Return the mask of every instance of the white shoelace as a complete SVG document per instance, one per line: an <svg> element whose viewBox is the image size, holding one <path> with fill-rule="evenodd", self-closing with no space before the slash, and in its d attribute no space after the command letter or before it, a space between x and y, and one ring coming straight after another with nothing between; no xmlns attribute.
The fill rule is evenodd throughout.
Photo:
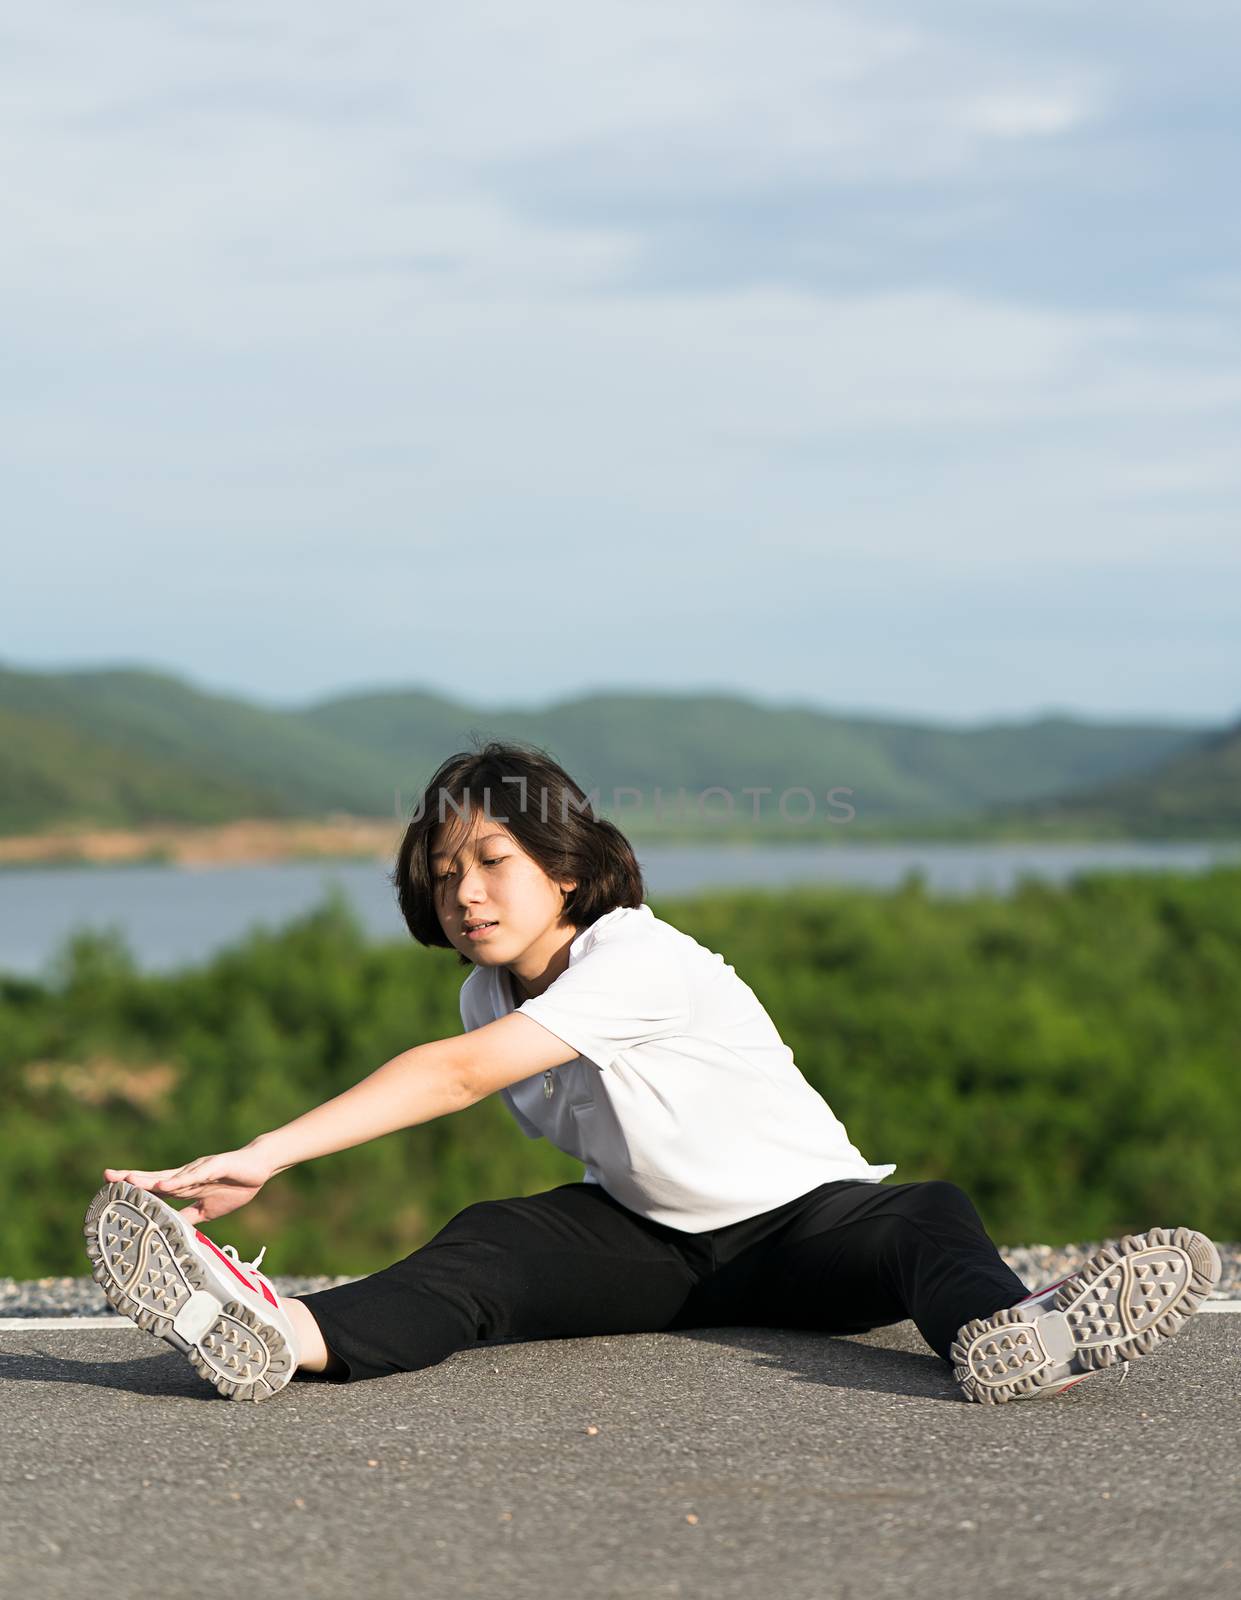
<svg viewBox="0 0 1241 1600"><path fill-rule="evenodd" d="M265 1244L252 1262L242 1262L236 1247L230 1244L225 1244L220 1247L225 1254L229 1255L236 1264L246 1266L257 1272L266 1248Z"/></svg>
<svg viewBox="0 0 1241 1600"><path fill-rule="evenodd" d="M259 1270L259 1265L265 1253L266 1245L262 1247L252 1262L242 1262L235 1246L227 1243L219 1247L237 1266L243 1266L266 1284L273 1294L278 1293L268 1277Z"/></svg>

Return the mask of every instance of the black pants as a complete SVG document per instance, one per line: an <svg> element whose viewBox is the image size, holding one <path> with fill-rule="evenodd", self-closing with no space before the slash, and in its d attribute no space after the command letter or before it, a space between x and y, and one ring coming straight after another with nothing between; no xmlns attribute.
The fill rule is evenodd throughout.
<svg viewBox="0 0 1241 1600"><path fill-rule="evenodd" d="M647 1220L628 1209L595 1183L569 1183L533 1196L468 1205L423 1247L385 1269L350 1284L298 1296L314 1315L330 1352L345 1364L337 1375L344 1382L428 1366L483 1340L539 1339L722 1326L770 1326L852 1334L911 1318L931 1348L947 1363L952 1340L963 1322L1014 1304L1031 1292L1001 1259L969 1198L957 1185L941 1180L895 1184L845 1180L829 1182L774 1210L721 1228L693 1234Z"/></svg>

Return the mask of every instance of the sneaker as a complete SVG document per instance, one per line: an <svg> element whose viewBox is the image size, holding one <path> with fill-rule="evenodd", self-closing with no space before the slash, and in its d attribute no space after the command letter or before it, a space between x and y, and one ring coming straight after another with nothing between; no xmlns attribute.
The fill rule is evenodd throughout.
<svg viewBox="0 0 1241 1600"><path fill-rule="evenodd" d="M294 1329L271 1282L257 1269L266 1247L252 1263L242 1263L234 1246L221 1247L181 1219L178 1211L153 1194L125 1181L112 1181L97 1193L86 1211L84 1231L93 1274L112 1307L184 1353L197 1372L230 1399L260 1401L269 1398L289 1382L296 1367Z"/></svg>
<svg viewBox="0 0 1241 1600"><path fill-rule="evenodd" d="M1080 1270L989 1316L962 1325L951 1348L954 1375L968 1400L986 1403L1048 1398L1100 1371L1124 1362L1126 1378L1129 1361L1148 1354L1178 1331L1222 1278L1222 1261L1213 1243L1204 1234L1184 1228L1153 1228L1144 1234L1129 1235L1100 1249Z"/></svg>

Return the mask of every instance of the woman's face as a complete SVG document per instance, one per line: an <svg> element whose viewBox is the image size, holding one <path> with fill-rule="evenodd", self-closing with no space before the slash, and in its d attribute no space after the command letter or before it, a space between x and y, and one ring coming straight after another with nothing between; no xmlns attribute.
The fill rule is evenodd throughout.
<svg viewBox="0 0 1241 1600"><path fill-rule="evenodd" d="M508 965L525 974L537 974L563 942L567 924L562 920L563 888L572 890L573 880L553 881L502 824L479 814L439 824L432 836L430 865L436 892L436 908L441 927L452 944L480 966ZM473 937L466 926L481 922L495 924Z"/></svg>

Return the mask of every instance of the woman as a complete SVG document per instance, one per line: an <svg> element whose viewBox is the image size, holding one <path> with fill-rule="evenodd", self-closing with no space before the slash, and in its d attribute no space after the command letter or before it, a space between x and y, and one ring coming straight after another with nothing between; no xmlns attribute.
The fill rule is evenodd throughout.
<svg viewBox="0 0 1241 1600"><path fill-rule="evenodd" d="M114 1307L186 1353L199 1372L230 1398L264 1400L300 1374L345 1382L428 1366L481 1340L550 1338L730 1325L767 1325L849 1334L911 1318L973 1402L1049 1396L1112 1364L1148 1353L1201 1303L1221 1274L1220 1257L1205 1235L1181 1228L1127 1237L1057 1284L1034 1293L1005 1265L966 1194L950 1181L884 1183L895 1167L867 1163L823 1098L806 1082L758 998L722 957L651 913L633 848L558 764L528 747L495 741L449 758L431 780L405 832L393 876L404 918L419 944L454 949L470 971L461 989L463 1034L408 1049L346 1092L242 1148L159 1171L106 1169L84 1230L95 1275ZM454 1112L498 1091L526 1135L545 1138L584 1163L583 1179L537 1195L471 1204L409 1257L359 1281L302 1296L280 1297L265 1275L195 1227L238 1208L289 1166ZM160 1197L190 1200L180 1212Z"/></svg>

